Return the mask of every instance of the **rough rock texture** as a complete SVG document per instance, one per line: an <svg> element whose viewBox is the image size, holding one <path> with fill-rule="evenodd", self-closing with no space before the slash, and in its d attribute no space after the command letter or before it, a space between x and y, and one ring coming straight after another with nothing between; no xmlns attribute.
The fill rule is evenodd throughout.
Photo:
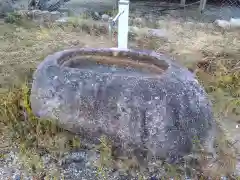
<svg viewBox="0 0 240 180"><path fill-rule="evenodd" d="M114 49L73 49L67 50L50 55L40 64L34 75L31 96L31 104L34 113L43 118L55 119L66 129L79 134L84 138L98 144L100 135L106 135L116 145L125 150L129 147L139 149L148 149L148 154L158 158L163 158L172 163L178 162L181 157L190 153L193 143L197 141L206 146L207 150L212 150L213 131L214 123L211 111L211 106L202 87L199 84L192 73L177 64L164 55L146 51L142 52L131 50L120 50Z"/></svg>

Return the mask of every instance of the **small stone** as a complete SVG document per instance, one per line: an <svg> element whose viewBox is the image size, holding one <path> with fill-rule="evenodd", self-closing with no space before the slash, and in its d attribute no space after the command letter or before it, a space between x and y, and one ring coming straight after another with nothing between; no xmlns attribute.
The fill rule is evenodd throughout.
<svg viewBox="0 0 240 180"><path fill-rule="evenodd" d="M240 176L240 162L237 162L236 167L236 173L235 171L236 176Z"/></svg>
<svg viewBox="0 0 240 180"><path fill-rule="evenodd" d="M139 17L135 19L136 23L141 23L142 21L143 20Z"/></svg>
<svg viewBox="0 0 240 180"><path fill-rule="evenodd" d="M216 20L214 23L215 25L224 29L229 29L230 27L230 22L225 20Z"/></svg>
<svg viewBox="0 0 240 180"><path fill-rule="evenodd" d="M240 19L231 18L230 21L231 28L240 28Z"/></svg>
<svg viewBox="0 0 240 180"><path fill-rule="evenodd" d="M55 21L61 23L65 23L69 22L69 18L67 17L62 17L64 18L60 18Z"/></svg>
<svg viewBox="0 0 240 180"><path fill-rule="evenodd" d="M21 175L17 174L17 176L16 174L14 179L17 180L21 180Z"/></svg>
<svg viewBox="0 0 240 180"><path fill-rule="evenodd" d="M96 17L100 17L100 16L98 12L94 12L94 14Z"/></svg>
<svg viewBox="0 0 240 180"><path fill-rule="evenodd" d="M160 37L167 37L168 35L166 30L162 29L150 29L149 28L148 33L149 36Z"/></svg>
<svg viewBox="0 0 240 180"><path fill-rule="evenodd" d="M157 178L155 177L151 177L150 180L157 180Z"/></svg>
<svg viewBox="0 0 240 180"><path fill-rule="evenodd" d="M50 13L51 15L51 21L55 21L61 17L61 13L57 11L54 11Z"/></svg>
<svg viewBox="0 0 240 180"><path fill-rule="evenodd" d="M135 26L132 26L131 29L133 32L138 32L139 30L139 28Z"/></svg>
<svg viewBox="0 0 240 180"><path fill-rule="evenodd" d="M110 17L109 15L105 14L102 15L102 20L104 21L108 21Z"/></svg>

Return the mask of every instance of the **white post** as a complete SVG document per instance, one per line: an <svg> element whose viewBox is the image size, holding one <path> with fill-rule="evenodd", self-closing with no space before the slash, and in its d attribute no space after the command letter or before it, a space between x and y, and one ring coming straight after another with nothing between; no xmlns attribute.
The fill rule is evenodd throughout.
<svg viewBox="0 0 240 180"><path fill-rule="evenodd" d="M124 12L119 16L118 23L118 48L120 48L127 49L128 47L128 26L129 10L129 0L119 0L119 12Z"/></svg>
<svg viewBox="0 0 240 180"><path fill-rule="evenodd" d="M199 10L201 14L202 12L203 14L203 10L204 11L206 6L207 0L200 0Z"/></svg>
<svg viewBox="0 0 240 180"><path fill-rule="evenodd" d="M186 4L186 0L181 0L180 4L183 8Z"/></svg>

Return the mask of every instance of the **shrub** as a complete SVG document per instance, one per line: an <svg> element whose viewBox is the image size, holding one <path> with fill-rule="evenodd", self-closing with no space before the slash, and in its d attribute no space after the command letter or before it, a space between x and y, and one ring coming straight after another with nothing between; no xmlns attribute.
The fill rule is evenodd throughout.
<svg viewBox="0 0 240 180"><path fill-rule="evenodd" d="M6 17L4 19L5 23L15 24L20 25L22 20L22 16L20 14L16 12L11 12L13 13L7 13Z"/></svg>

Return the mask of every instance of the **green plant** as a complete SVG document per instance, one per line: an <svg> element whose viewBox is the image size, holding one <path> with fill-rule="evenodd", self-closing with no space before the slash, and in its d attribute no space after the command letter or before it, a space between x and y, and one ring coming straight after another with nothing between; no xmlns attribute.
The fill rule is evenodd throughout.
<svg viewBox="0 0 240 180"><path fill-rule="evenodd" d="M107 179L107 173L105 169L107 167L112 167L113 163L112 155L112 151L111 144L110 144L105 136L103 136L99 138L100 144L95 146L94 150L95 149L98 153L99 151L99 156L100 156L97 162L96 161L97 173L99 174L97 174L99 178Z"/></svg>
<svg viewBox="0 0 240 180"><path fill-rule="evenodd" d="M5 18L5 20L4 18L5 23L16 24L18 25L21 24L22 17L19 13L15 12L10 12L12 13L8 13Z"/></svg>
<svg viewBox="0 0 240 180"><path fill-rule="evenodd" d="M14 87L11 91L7 93L1 94L0 107L0 121L4 126L5 131L5 135L8 136L11 141L10 145L13 146L19 147L19 164L24 167L26 171L35 176L41 176L43 173L50 177L59 177L60 175L57 169L54 170L54 172L47 172L43 164L41 157L41 151L49 152L52 158L56 158L63 153L81 146L79 137L69 134L60 128L52 121L37 118L32 112L29 100L30 89L28 84L24 83L21 87Z"/></svg>
<svg viewBox="0 0 240 180"><path fill-rule="evenodd" d="M240 114L240 73L239 69L235 68L234 67L233 69L234 65L226 65L219 60L218 62L210 63L207 68L205 66L205 69L214 69L213 71L209 72L202 70L201 69L197 71L197 75L199 79L202 83L206 90L208 94L212 96L214 104L214 105L217 109L220 112L224 112L223 114L226 116L230 114L233 114L239 116Z"/></svg>
<svg viewBox="0 0 240 180"><path fill-rule="evenodd" d="M217 157L212 164L211 168L202 166L205 168L206 174L210 173L215 177L228 174L234 172L236 167L236 151L234 146L228 140L232 141L232 137L226 136L221 128L226 128L222 125L226 122L221 122L227 120L226 123L230 120L239 120L240 110L240 72L236 65L239 64L239 60L226 61L228 63L224 63L222 59L223 57L218 57L211 62L212 63L207 62L208 65L202 69L200 67L197 71L197 76L198 78L205 88L211 99L213 103L214 114L216 117L216 122L219 126L217 131L218 131L217 137L215 142L216 146L215 149L217 152ZM232 136L232 132L235 129L227 129L228 133ZM231 124L236 122L232 122L228 122Z"/></svg>

